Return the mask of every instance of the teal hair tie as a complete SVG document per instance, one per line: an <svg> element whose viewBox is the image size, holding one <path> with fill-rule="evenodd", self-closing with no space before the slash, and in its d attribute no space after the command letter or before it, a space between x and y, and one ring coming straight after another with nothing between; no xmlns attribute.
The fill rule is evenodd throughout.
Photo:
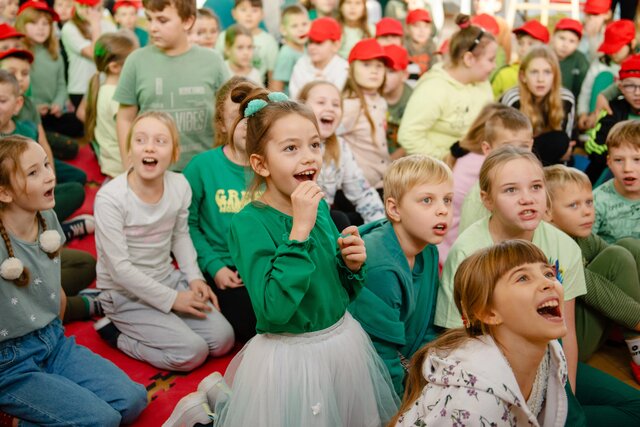
<svg viewBox="0 0 640 427"><path fill-rule="evenodd" d="M289 100L289 97L285 94L281 92L272 92L268 94L268 99L273 102L284 102Z"/></svg>
<svg viewBox="0 0 640 427"><path fill-rule="evenodd" d="M245 118L250 117L254 115L264 108L264 107L268 105L268 104L265 100L259 99L255 99L251 101L250 101L244 111L244 116Z"/></svg>

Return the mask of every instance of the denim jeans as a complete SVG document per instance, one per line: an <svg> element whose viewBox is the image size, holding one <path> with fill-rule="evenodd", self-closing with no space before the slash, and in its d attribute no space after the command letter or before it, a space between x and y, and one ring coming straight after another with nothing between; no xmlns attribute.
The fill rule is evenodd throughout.
<svg viewBox="0 0 640 427"><path fill-rule="evenodd" d="M117 426L122 423L132 423L147 405L146 391L143 386L132 381L113 363L76 344L74 338L65 338L60 320L56 319L46 326L23 336L0 343L0 410L20 419L20 426L42 425L47 426Z"/></svg>

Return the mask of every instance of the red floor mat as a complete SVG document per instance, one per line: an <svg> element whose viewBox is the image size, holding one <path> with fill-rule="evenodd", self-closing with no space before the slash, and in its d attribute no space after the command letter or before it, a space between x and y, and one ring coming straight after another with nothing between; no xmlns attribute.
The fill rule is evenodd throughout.
<svg viewBox="0 0 640 427"><path fill-rule="evenodd" d="M210 358L203 366L188 374L170 372L159 370L146 363L130 358L123 353L108 346L97 334L93 328L93 321L75 322L66 325L66 334L75 336L78 343L87 347L96 353L110 360L124 371L135 381L144 385L148 389L149 405L133 426L159 426L168 418L176 404L183 396L195 390L199 382L210 373L217 371L223 373L234 355L242 346L237 346L231 354L222 358ZM83 214L93 214L93 207L96 194L105 178L100 172L99 165L93 152L89 146L83 146L80 150L77 158L69 163L84 170L87 174L86 198L84 204L74 215ZM67 245L71 248L84 250L96 256L95 237L91 235L78 239L73 240Z"/></svg>

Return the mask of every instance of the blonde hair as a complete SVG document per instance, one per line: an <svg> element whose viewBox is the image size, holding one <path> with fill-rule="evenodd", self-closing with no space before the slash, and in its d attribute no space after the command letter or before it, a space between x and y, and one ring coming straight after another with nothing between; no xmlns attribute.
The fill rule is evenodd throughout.
<svg viewBox="0 0 640 427"><path fill-rule="evenodd" d="M523 240L508 240L477 251L463 261L456 272L454 279L454 300L457 308L462 317L466 327L450 330L416 352L411 359L408 370L405 391L402 403L398 413L388 426L395 426L398 418L412 406L419 397L428 382L422 372L423 364L431 352L447 353L463 345L466 341L485 335L492 335L492 327L482 322L481 317L493 306L493 294L497 282L513 269L525 264L540 263L547 264L548 260L544 253L534 244Z"/></svg>
<svg viewBox="0 0 640 427"><path fill-rule="evenodd" d="M562 123L565 117L565 113L561 96L562 81L558 59L553 51L546 45L533 46L523 59L520 66L518 83L519 87L520 103L520 110L524 115L530 119L534 135L538 135L544 132L552 130L562 130ZM551 66L553 77L551 89L549 93L543 97L541 101L536 101L523 79L528 67L533 60L538 58L544 59Z"/></svg>
<svg viewBox="0 0 640 427"><path fill-rule="evenodd" d="M157 120L163 124L169 131L172 142L172 163L176 162L179 157L179 151L180 141L178 129L172 116L167 113L160 111L147 111L138 115L134 120L127 135L126 144L126 148L127 152L131 152L133 132L137 123L143 119L148 118L152 118Z"/></svg>
<svg viewBox="0 0 640 427"><path fill-rule="evenodd" d="M528 118L520 111L512 107L508 107L495 112L486 122L484 128L484 133L485 139L492 147L496 140L499 132L506 130L514 132L525 130L532 132L532 125Z"/></svg>
<svg viewBox="0 0 640 427"><path fill-rule="evenodd" d="M0 187L8 188L15 192L14 184L16 175L25 175L20 165L21 156L26 152L29 147L29 143L37 144L37 142L25 137L17 135L12 135L0 139ZM4 226L2 219L0 217L0 235L7 249L8 257L15 257L11 240ZM18 278L13 280L15 285L21 287L28 285L30 281L30 272L25 264L22 274ZM43 232L47 230L47 224L40 212L36 212L36 217L39 225ZM53 259L59 255L59 250L51 253L45 252L50 259ZM0 203L0 212L8 206L4 203Z"/></svg>
<svg viewBox="0 0 640 427"><path fill-rule="evenodd" d="M636 120L625 120L615 124L607 135L606 144L608 149L617 148L623 145L630 145L640 150L640 121Z"/></svg>
<svg viewBox="0 0 640 427"><path fill-rule="evenodd" d="M50 13L30 7L22 11L16 18L15 27L21 33L26 34L26 24L34 23L42 17L46 18L50 27L50 33L48 38L44 41L43 45L47 50L54 61L57 60L59 53L59 42L54 29L52 13ZM33 43L28 37L24 37L24 42L27 48L31 51L34 47Z"/></svg>
<svg viewBox="0 0 640 427"><path fill-rule="evenodd" d="M323 162L328 165L333 161L338 167L340 160L340 156L341 152L338 139L334 131L334 134L327 138L324 143L325 148ZM306 104L310 93L315 87L326 85L333 87L337 92L340 98L341 110L343 110L343 103L342 98L340 95L340 91L333 83L323 80L316 80L306 84L300 91L298 97L299 101Z"/></svg>
<svg viewBox="0 0 640 427"><path fill-rule="evenodd" d="M479 181L480 190L491 195L492 186L492 182L498 170L506 164L511 161L519 159L524 159L528 160L539 167L542 175L544 176L543 168L539 159L531 152L516 146L505 145L494 150L486 157L480 170Z"/></svg>
<svg viewBox="0 0 640 427"><path fill-rule="evenodd" d="M398 203L405 194L418 184L431 183L453 182L453 175L450 168L442 161L438 159L424 155L411 155L396 160L390 165L384 177L383 184L384 201L392 197Z"/></svg>
<svg viewBox="0 0 640 427"><path fill-rule="evenodd" d="M577 169L565 166L564 165L559 164L555 165L544 167L544 174L547 187L547 192L552 202L557 189L565 187L569 185L577 185L578 187L592 189L592 185L587 175L583 172Z"/></svg>
<svg viewBox="0 0 640 427"><path fill-rule="evenodd" d="M376 126L370 113L362 88L356 82L354 69L356 60L349 64L348 77L343 90L343 96L350 99L357 98L360 103L360 109L364 114L367 121L370 127L372 143L376 145L376 140L375 136L376 130ZM381 97L383 94L386 79L386 72L381 85L377 90L377 92Z"/></svg>
<svg viewBox="0 0 640 427"><path fill-rule="evenodd" d="M232 143L232 134L229 133L231 129L224 128L224 116L227 99L231 99L233 103L239 105L252 90L257 87L253 82L245 77L239 76L233 76L217 90L215 97L215 108L213 122L215 140L214 147L222 146L229 144L231 148L236 149ZM242 116L242 112L238 112L238 116Z"/></svg>

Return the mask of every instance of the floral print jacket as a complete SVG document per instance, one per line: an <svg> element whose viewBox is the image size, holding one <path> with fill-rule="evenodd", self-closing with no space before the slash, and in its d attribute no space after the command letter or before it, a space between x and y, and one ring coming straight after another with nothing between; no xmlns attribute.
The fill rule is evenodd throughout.
<svg viewBox="0 0 640 427"><path fill-rule="evenodd" d="M560 344L554 340L549 345L551 354L547 391L544 405L538 420L529 409L506 359L491 337L483 336L477 339L471 339L444 357L431 353L424 362L422 372L429 382L424 388L421 395L411 408L398 419L397 427L443 426L462 427L467 426L480 427L525 426L564 427L567 412L567 399L564 388L567 378L566 360Z"/></svg>

